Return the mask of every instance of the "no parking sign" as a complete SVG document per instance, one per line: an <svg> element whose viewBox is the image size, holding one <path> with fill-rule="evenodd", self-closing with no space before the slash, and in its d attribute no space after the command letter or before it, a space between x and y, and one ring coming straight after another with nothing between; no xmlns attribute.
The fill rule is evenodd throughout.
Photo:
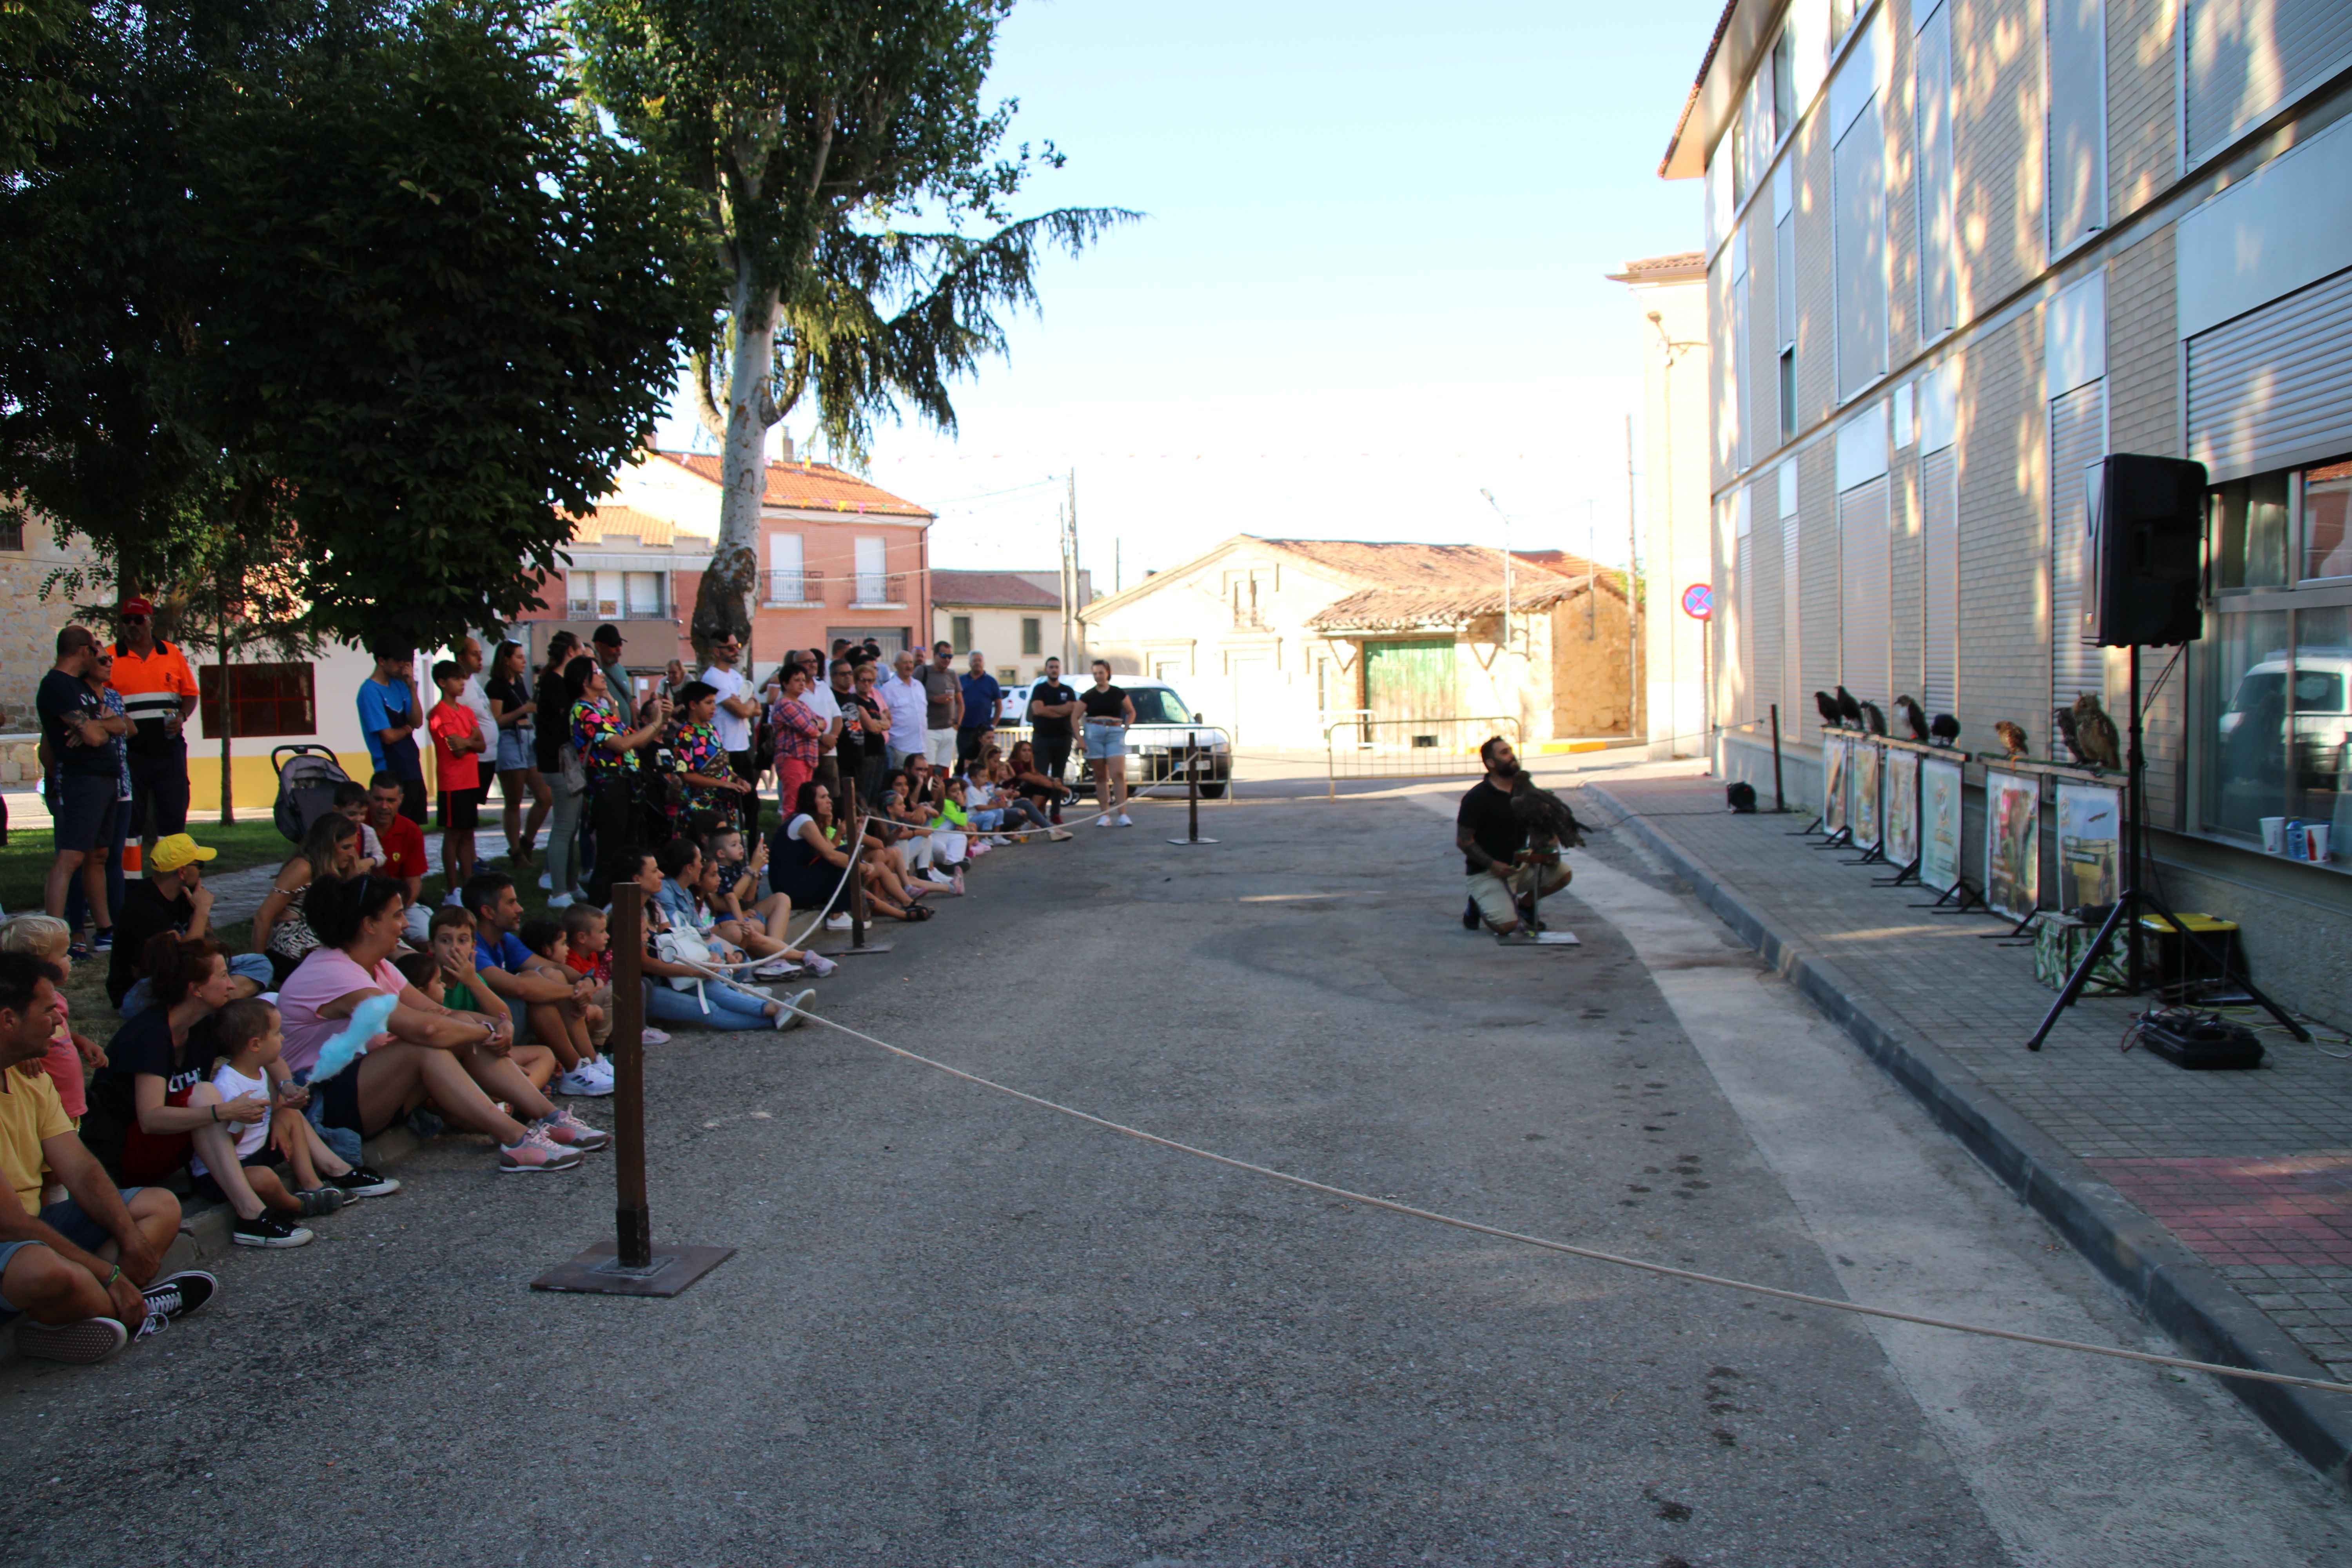
<svg viewBox="0 0 2352 1568"><path fill-rule="evenodd" d="M1713 605L1712 588L1709 584L1696 583L1685 587L1681 597L1682 609L1687 616L1704 621L1711 619Z"/></svg>

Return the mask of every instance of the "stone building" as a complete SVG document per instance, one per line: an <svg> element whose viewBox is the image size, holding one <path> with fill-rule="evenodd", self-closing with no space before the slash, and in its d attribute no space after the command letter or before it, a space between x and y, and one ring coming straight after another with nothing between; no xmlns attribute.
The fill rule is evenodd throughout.
<svg viewBox="0 0 2352 1568"><path fill-rule="evenodd" d="M73 618L71 603L62 595L43 598L43 584L56 570L86 564L89 559L86 540L59 545L47 521L29 513L13 525L0 525L0 603L7 612L0 616L0 732L29 734L37 729L33 704L40 679L55 663L55 637ZM0 755L0 782L15 783L34 773L15 768L8 758Z"/></svg>
<svg viewBox="0 0 2352 1568"><path fill-rule="evenodd" d="M1675 127L1660 174L1702 180L1711 348L1717 756L1733 777L1769 778L1768 705L1778 700L1791 779L1819 768L1813 692L1840 683L1880 705L1903 693L1959 720L1961 748L1990 749L1996 721L2023 725L2035 757L2050 755L2053 709L2091 692L2121 715L2125 655L2084 644L2078 630L2098 461L2109 452L2193 458L2208 470L2202 639L2148 658L2149 802L2154 856L2172 903L2239 921L2257 974L2290 1003L2343 1020L2352 952L2352 5L2324 0L2245 5L2139 0L1730 0ZM2330 859L2312 865L2264 852L2263 823L2289 817L2334 826ZM1979 773L1971 768L1968 867L1981 843Z"/></svg>

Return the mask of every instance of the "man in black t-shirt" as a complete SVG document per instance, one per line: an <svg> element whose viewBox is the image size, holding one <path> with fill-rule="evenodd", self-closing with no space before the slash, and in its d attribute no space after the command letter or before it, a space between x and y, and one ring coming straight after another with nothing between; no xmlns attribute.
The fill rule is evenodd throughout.
<svg viewBox="0 0 2352 1568"><path fill-rule="evenodd" d="M1062 668L1060 659L1050 658L1045 662L1044 679L1032 689L1026 717L1032 728L1033 749L1039 771L1057 782L1063 782L1074 736L1073 722L1080 705L1076 692L1061 679ZM1059 805L1055 807L1054 821L1059 822Z"/></svg>
<svg viewBox="0 0 2352 1568"><path fill-rule="evenodd" d="M84 626L69 626L58 634L56 666L40 680L36 703L54 785L49 804L55 821L56 855L44 887L44 910L52 916L63 917L68 886L89 856L110 847L121 769L113 742L130 729L129 719L110 716L87 679L98 648L95 635ZM104 882L100 880L90 894L94 911L104 910ZM110 927L111 914L99 915L100 927Z"/></svg>
<svg viewBox="0 0 2352 1568"><path fill-rule="evenodd" d="M165 931L194 938L208 937L214 894L202 884L201 864L215 857L218 851L200 846L190 835L177 834L160 838L147 860L152 876L128 884L123 909L116 915L116 942L110 955L106 988L110 999L126 1020L152 1005L142 970L147 944ZM233 999L250 997L274 986L273 973L266 954L246 952L228 954Z"/></svg>
<svg viewBox="0 0 2352 1568"><path fill-rule="evenodd" d="M1464 851L1469 897L1462 920L1465 929L1475 930L1482 922L1499 937L1516 933L1530 910L1538 882L1547 895L1567 887L1571 874L1564 865L1548 866L1523 862L1527 831L1511 809L1510 795L1519 770L1509 742L1496 735L1482 745L1480 754L1487 776L1464 795L1457 813L1456 845Z"/></svg>

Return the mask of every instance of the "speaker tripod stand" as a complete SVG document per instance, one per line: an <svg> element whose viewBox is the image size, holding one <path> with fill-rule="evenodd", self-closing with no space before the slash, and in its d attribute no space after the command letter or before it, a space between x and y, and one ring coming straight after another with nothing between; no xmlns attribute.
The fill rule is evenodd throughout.
<svg viewBox="0 0 2352 1568"><path fill-rule="evenodd" d="M2026 1046L2037 1053L2064 1010L2078 1000L2099 962L2120 932L2124 942L2126 989L2135 994L2147 987L2141 917L2150 913L2161 918L2182 943L2205 959L2214 973L2229 979L2227 962L2213 953L2155 893L2139 886L2143 842L2143 719L2140 680L2140 645L2128 647L2128 698L2122 883L2116 900L2053 1005ZM2310 1042L2309 1031L2242 975L2237 980L2248 994L2300 1041Z"/></svg>

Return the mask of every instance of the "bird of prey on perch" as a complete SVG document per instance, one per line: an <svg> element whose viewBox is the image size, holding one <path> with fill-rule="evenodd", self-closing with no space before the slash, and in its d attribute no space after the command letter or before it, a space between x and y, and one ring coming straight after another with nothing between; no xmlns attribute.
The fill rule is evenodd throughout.
<svg viewBox="0 0 2352 1568"><path fill-rule="evenodd" d="M1835 689L1835 699L1842 723L1850 728L1859 729L1863 727L1864 718L1859 702L1851 692L1841 684Z"/></svg>
<svg viewBox="0 0 2352 1568"><path fill-rule="evenodd" d="M1554 793L1538 786L1524 771L1515 780L1509 801L1510 812L1528 835L1529 859L1556 861L1559 848L1583 847L1584 841L1581 826L1570 806Z"/></svg>
<svg viewBox="0 0 2352 1568"><path fill-rule="evenodd" d="M1864 726L1871 734L1885 735L1889 732L1885 714L1874 702L1864 701L1860 705Z"/></svg>
<svg viewBox="0 0 2352 1568"><path fill-rule="evenodd" d="M2071 715L2082 754L2095 766L2104 769L2119 769L2122 765L2117 730L2112 719L2104 710L2095 694L2084 693L2076 699Z"/></svg>
<svg viewBox="0 0 2352 1568"><path fill-rule="evenodd" d="M2030 749L2028 736L2022 727L2011 721L2004 720L1996 722L1994 728L1996 735L2005 749L2010 760L2014 761L2027 758Z"/></svg>
<svg viewBox="0 0 2352 1568"><path fill-rule="evenodd" d="M2090 759L2078 733L2074 710L2069 707L2060 706L2052 710L2053 732L2064 745L2073 762L2078 764L2088 764Z"/></svg>
<svg viewBox="0 0 2352 1568"><path fill-rule="evenodd" d="M1938 713L1928 725L1930 743L1949 749L1955 742L1962 731L1955 716L1948 713Z"/></svg>
<svg viewBox="0 0 2352 1568"><path fill-rule="evenodd" d="M1897 716L1904 724L1906 733L1906 738L1916 742L1927 742L1931 736L1927 716L1918 703L1907 694L1896 697L1895 705Z"/></svg>
<svg viewBox="0 0 2352 1568"><path fill-rule="evenodd" d="M1828 693L1817 690L1815 694L1816 704L1823 723L1829 726L1838 726L1843 723L1837 703Z"/></svg>

